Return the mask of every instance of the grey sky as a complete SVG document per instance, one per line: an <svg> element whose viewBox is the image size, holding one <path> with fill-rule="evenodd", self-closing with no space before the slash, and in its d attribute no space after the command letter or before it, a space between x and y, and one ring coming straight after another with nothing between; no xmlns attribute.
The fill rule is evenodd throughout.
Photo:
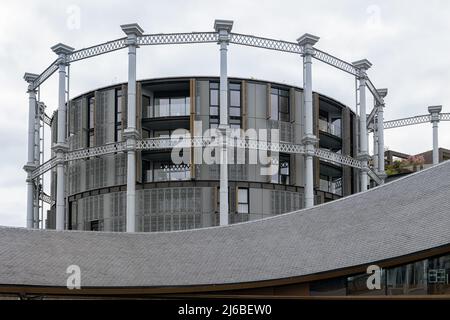
<svg viewBox="0 0 450 320"><path fill-rule="evenodd" d="M316 46L349 62L366 58L374 64L368 73L376 87L389 89L385 114L386 120L426 113L428 105L443 104L443 112L450 112L450 93L448 89L450 82L450 2L446 0L418 1L349 1L261 1L92 1L2 1L0 12L0 81L3 115L0 119L0 143L3 155L0 164L0 225L24 226L26 217L25 206L25 173L22 168L26 161L26 148L28 101L25 82L22 78L24 72L41 73L56 57L49 48L60 41L77 49L122 37L121 24L136 22L148 33L212 31L214 19L234 19L233 31L237 32L293 41L306 32L322 37ZM219 69L217 44L154 47L138 48L138 79L182 75L218 75ZM301 57L294 55L231 45L229 49L229 75L265 79L302 86ZM71 96L102 86L126 80L127 64L126 50L75 63L71 69ZM319 62L313 61L313 89L337 99L350 106L354 105L354 78ZM431 124L385 131L386 147L408 153L416 153L431 149ZM56 108L57 93L56 76L52 76L41 88L41 98L49 107L49 115ZM440 146L450 148L450 123L440 123ZM78 28L76 15L80 11Z"/></svg>

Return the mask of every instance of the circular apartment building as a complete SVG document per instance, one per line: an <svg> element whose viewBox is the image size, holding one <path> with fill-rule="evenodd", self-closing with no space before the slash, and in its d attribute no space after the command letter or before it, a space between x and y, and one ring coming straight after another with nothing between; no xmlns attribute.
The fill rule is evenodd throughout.
<svg viewBox="0 0 450 320"><path fill-rule="evenodd" d="M219 225L219 178L220 172L218 164L174 164L171 159L171 148L136 151L136 232L165 231L209 227ZM219 77L181 77L143 80L137 82L136 91L137 129L142 139L170 137L174 130L182 128L191 132L195 122L201 122L203 130L219 126ZM67 164L66 195L66 229L116 231L125 231L126 213L127 156L123 151L71 161ZM277 157L279 168L278 173L270 176L260 174L260 164L238 163L228 165L229 195L229 222L234 223L258 219L297 210L304 207L304 155L278 153ZM228 78L228 120L231 128L252 129L279 129L279 141L293 144L301 144L304 128L303 89L278 83L250 79ZM103 88L83 94L70 100L67 113L69 152L125 141L124 132L127 122L127 83ZM352 157L356 157L356 116L350 108L329 97L314 92L313 97L313 132L319 139L316 147ZM316 158L314 164L315 204L324 203L356 192L358 175L355 169ZM55 206L51 207L47 220L47 228L55 228ZM52 198L56 197L56 169L52 170ZM56 121L52 121L53 144L56 144L57 130ZM249 150L244 151L247 160Z"/></svg>

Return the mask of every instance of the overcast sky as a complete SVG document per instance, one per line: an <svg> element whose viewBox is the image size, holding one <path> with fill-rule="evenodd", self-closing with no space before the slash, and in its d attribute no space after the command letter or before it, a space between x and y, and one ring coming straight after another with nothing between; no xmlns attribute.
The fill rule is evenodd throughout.
<svg viewBox="0 0 450 320"><path fill-rule="evenodd" d="M443 112L450 112L450 94L448 88L450 81L450 0L409 1L396 0L376 1L349 0L345 1L294 0L214 1L94 1L20 1L2 1L0 9L0 81L2 117L0 117L0 142L2 155L0 165L0 225L24 226L26 218L26 174L22 168L26 161L28 101L25 82L22 78L25 72L40 73L57 57L49 48L60 41L77 49L125 36L120 29L121 24L137 22L148 33L212 31L214 19L234 19L233 32L293 41L306 32L321 37L316 47L349 62L365 58L374 63L368 75L377 88L389 88L389 93L386 99L385 120L425 114L429 105L443 104ZM142 47L138 50L138 79L157 77L189 75L219 75L219 50L215 44ZM229 75L264 79L302 86L301 56L232 45L229 48ZM71 68L71 96L99 87L127 80L127 50L116 52L73 64ZM337 99L350 106L354 106L354 78L314 60L313 71L313 89ZM391 149L407 153L418 153L432 148L431 124L388 130L385 134L385 145ZM51 114L56 107L57 95L56 74L41 87L41 98L48 106L47 113ZM450 123L440 123L440 146L450 148Z"/></svg>

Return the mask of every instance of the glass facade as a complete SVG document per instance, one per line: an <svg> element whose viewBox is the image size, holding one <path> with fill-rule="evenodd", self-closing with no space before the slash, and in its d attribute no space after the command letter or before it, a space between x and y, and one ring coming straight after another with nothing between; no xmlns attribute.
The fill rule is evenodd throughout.
<svg viewBox="0 0 450 320"><path fill-rule="evenodd" d="M241 83L229 83L229 93L228 101L229 105L228 110L228 119L230 128L240 129L242 125L241 100ZM220 90L219 83L215 82L210 82L209 87L209 120L210 128L217 128L220 122Z"/></svg>
<svg viewBox="0 0 450 320"><path fill-rule="evenodd" d="M364 273L351 276L319 281L310 283L310 295L341 296L346 295L350 296L355 295L431 295L450 294L450 286L449 282L450 268L450 254L426 259L393 267L389 267L381 270L380 275L380 289L370 290L367 285L369 274Z"/></svg>
<svg viewBox="0 0 450 320"><path fill-rule="evenodd" d="M211 226L218 224L217 201L213 193L220 178L219 165L174 165L168 149L161 150L139 150L136 154L137 193L141 192L145 196L136 202L145 201L146 197L162 197L172 203L165 206L157 205L156 210L164 210L164 214L153 210L156 202L152 200L145 205L140 212L141 220L140 230L158 231ZM69 208L70 228L79 230L124 231L125 219L127 156L125 152L117 152L68 162L66 179ZM189 131L193 121L203 121L206 130L208 119L210 127L218 127L220 115L220 91L218 79L198 79L192 80L144 82L137 85L137 116L136 127L143 139L156 138L170 138L175 129L182 128ZM229 203L230 212L229 219L230 223L259 219L300 209L303 205L301 174L296 174L296 162L294 156L287 154L271 154L277 159L278 173L272 177L260 175L260 164L248 165L249 151L236 148L229 155L228 177L230 182ZM69 151L124 141L123 132L127 125L127 85L116 85L88 93L70 101L68 112ZM250 80L246 82L236 79L228 83L228 119L231 128L241 128L245 120L249 129L274 129L279 129L281 141L294 143L294 135L297 124L290 121L290 89L272 88L271 95L267 95L267 83ZM200 216L194 213L186 220L181 213L167 217L177 210L176 198L184 196L182 189L197 188L202 191L195 191L198 196L185 198L194 199L199 204ZM51 195L55 197L56 178L52 172ZM56 120L52 126L52 136L56 144ZM273 117L268 117L268 107L272 107ZM165 194L166 189L172 189L170 198ZM147 188L156 192L143 192ZM191 117L191 101L194 108ZM175 117L165 121L164 117ZM211 190L205 192L205 185ZM149 120L158 117L158 121Z"/></svg>
<svg viewBox="0 0 450 320"><path fill-rule="evenodd" d="M289 91L287 90L276 88L271 88L271 102L270 100L271 106L271 119L286 122L290 122L289 105Z"/></svg>

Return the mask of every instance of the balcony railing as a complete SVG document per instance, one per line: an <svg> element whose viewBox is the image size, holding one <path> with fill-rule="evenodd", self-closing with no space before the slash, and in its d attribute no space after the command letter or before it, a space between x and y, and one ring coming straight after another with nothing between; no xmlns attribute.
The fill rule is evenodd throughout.
<svg viewBox="0 0 450 320"><path fill-rule="evenodd" d="M151 182L172 181L176 181L189 180L191 177L190 166L182 165L168 165L163 168L150 170L146 170L146 182Z"/></svg>
<svg viewBox="0 0 450 320"><path fill-rule="evenodd" d="M327 192L338 195L342 195L342 179L339 179L335 181L330 181L322 179L320 179L319 189L322 191Z"/></svg>
<svg viewBox="0 0 450 320"><path fill-rule="evenodd" d="M331 123L327 121L320 119L319 120L319 130L323 132L325 132L338 137L341 137L341 126L337 124Z"/></svg>
<svg viewBox="0 0 450 320"><path fill-rule="evenodd" d="M169 102L165 103L161 101L160 103L152 106L144 106L143 111L143 118L155 118L164 117L185 116L189 116L190 112L190 103L189 98L182 98L178 99L170 99L170 104Z"/></svg>

